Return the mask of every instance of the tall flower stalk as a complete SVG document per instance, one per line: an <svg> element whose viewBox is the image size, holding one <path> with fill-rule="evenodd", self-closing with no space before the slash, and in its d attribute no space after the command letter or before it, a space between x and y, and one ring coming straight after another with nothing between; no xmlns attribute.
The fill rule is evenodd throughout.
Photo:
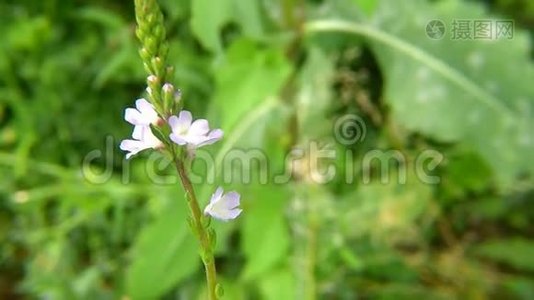
<svg viewBox="0 0 534 300"><path fill-rule="evenodd" d="M219 129L210 130L208 121L204 119L193 120L192 114L188 111L182 109L183 104L180 98L180 94L172 84L174 69L167 63L168 47L162 12L155 0L135 0L135 9L137 25L136 34L141 43L140 54L144 67L147 73L147 97L136 100L136 108L126 108L125 113L125 120L134 126L132 139L122 140L120 148L127 152L126 159L142 151L152 149L160 151L170 156L178 173L183 188L185 192L190 212L188 223L193 233L199 241L200 253L205 269L208 293L208 299L215 300L222 294L222 288L217 282L217 276L214 255L214 251L216 243L216 233L210 226L211 218L227 221L236 218L242 212L239 207L240 195L235 192L224 193L220 187L214 192L208 205L202 212L186 167L188 159L194 159L194 152L197 148L215 143L223 137L223 132Z"/></svg>

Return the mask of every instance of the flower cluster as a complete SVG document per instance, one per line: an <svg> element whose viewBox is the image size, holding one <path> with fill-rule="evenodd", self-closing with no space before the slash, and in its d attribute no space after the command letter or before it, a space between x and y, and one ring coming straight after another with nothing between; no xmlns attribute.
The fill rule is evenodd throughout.
<svg viewBox="0 0 534 300"><path fill-rule="evenodd" d="M143 150L150 149L155 149L163 147L163 143L152 133L150 125L159 126L165 122L164 119L160 118L152 105L145 99L138 99L136 102L136 108L126 108L124 119L135 127L132 134L132 139L123 140L120 145L121 149L128 152L126 156L127 159ZM172 131L168 138L179 146L186 146L190 149L195 149L202 146L212 144L221 139L224 133L220 129L210 130L208 121L204 119L200 119L193 121L192 114L186 110L182 110L178 116L171 116L167 122Z"/></svg>
<svg viewBox="0 0 534 300"><path fill-rule="evenodd" d="M160 128L166 124L170 127L169 140L180 146L185 146L190 153L196 149L203 146L212 144L223 138L223 131L219 129L210 130L208 121L204 119L193 120L191 112L184 110L180 111L178 116L173 115L166 119L159 116L154 106L145 99L142 98L135 101L135 108L128 108L125 110L124 119L134 126L132 134L132 139L123 140L120 145L121 150L127 151L126 157L127 159L140 152L147 149L162 149L166 145L153 134L151 126ZM209 203L205 208L204 213L218 219L226 221L231 219L235 219L241 212L239 208L240 195L234 191L223 195L223 191L220 186L213 195Z"/></svg>

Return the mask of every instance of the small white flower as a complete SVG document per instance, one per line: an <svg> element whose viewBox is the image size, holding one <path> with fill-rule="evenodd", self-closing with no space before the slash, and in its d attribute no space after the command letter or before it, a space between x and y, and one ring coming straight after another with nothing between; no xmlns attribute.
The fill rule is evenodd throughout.
<svg viewBox="0 0 534 300"><path fill-rule="evenodd" d="M192 148L197 148L206 145L212 144L222 138L223 134L222 130L218 129L212 130L210 132L208 121L204 119L198 119L193 122L191 112L184 110L180 112L179 116L171 116L168 121L172 131L169 138L178 145L187 145Z"/></svg>
<svg viewBox="0 0 534 300"><path fill-rule="evenodd" d="M163 146L162 142L153 134L149 126L138 125L134 127L134 130L132 134L132 139L123 140L120 145L119 149L130 152L126 154L126 159L128 159L132 156L143 150L152 148L153 149L159 148Z"/></svg>
<svg viewBox="0 0 534 300"><path fill-rule="evenodd" d="M229 192L223 195L223 189L219 186L213 195L209 203L204 210L204 214L208 214L213 217L220 220L225 221L229 220L234 219L239 216L242 211L243 210L237 207L240 205L240 195L236 192Z"/></svg>
<svg viewBox="0 0 534 300"><path fill-rule="evenodd" d="M120 145L120 149L129 152L126 155L127 160L132 156L143 150L152 148L155 149L161 147L163 144L152 132L150 128L150 124L157 124L160 119L153 106L145 99L141 98L141 99L136 100L136 109L132 108L126 108L124 117L126 121L135 126L132 135L132 139L123 140Z"/></svg>
<svg viewBox="0 0 534 300"><path fill-rule="evenodd" d="M148 126L151 124L156 124L160 119L152 104L150 104L146 99L143 98L136 100L136 109L132 108L126 108L124 117L126 121L133 125L139 125Z"/></svg>

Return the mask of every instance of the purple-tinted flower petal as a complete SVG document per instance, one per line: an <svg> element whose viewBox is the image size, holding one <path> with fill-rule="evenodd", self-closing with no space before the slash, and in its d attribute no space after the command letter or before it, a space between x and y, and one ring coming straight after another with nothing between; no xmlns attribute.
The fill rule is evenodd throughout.
<svg viewBox="0 0 534 300"><path fill-rule="evenodd" d="M139 98L141 99L137 99L135 103L136 104L136 108L142 113L144 114L147 113L149 114L153 112L154 110L153 106L147 100L143 98Z"/></svg>
<svg viewBox="0 0 534 300"><path fill-rule="evenodd" d="M200 136L205 135L208 133L209 129L208 121L204 119L198 119L192 123L189 129L188 134L194 136Z"/></svg>
<svg viewBox="0 0 534 300"><path fill-rule="evenodd" d="M120 145L120 149L129 152L125 155L127 159L141 151L152 148L154 149L158 148L162 146L162 143L152 132L149 126L141 126L139 125L134 127L133 140L123 140Z"/></svg>
<svg viewBox="0 0 534 300"><path fill-rule="evenodd" d="M125 111L124 119L129 123L133 125L142 125L140 124L142 121L142 117L141 113L137 110L132 108L126 108Z"/></svg>
<svg viewBox="0 0 534 300"><path fill-rule="evenodd" d="M183 135L175 134L176 133L171 133L169 136L171 140L175 143L179 145L185 145L187 144L187 140L186 139L185 140Z"/></svg>
<svg viewBox="0 0 534 300"><path fill-rule="evenodd" d="M196 148L213 143L222 138L222 130L217 129L210 132L208 120L202 119L198 119L193 122L191 112L184 110L179 113L178 117L172 115L169 119L168 122L172 130L172 132L170 136L171 140L179 145L183 145L187 144L188 150L192 151Z"/></svg>
<svg viewBox="0 0 534 300"><path fill-rule="evenodd" d="M186 111L181 111L179 115L179 117L173 116L170 117L168 121L169 125L170 126L172 130L172 134L176 135L177 137L181 135L180 140L186 140L185 138L191 125L192 119L190 112ZM180 143L181 146L184 143Z"/></svg>
<svg viewBox="0 0 534 300"><path fill-rule="evenodd" d="M231 219L234 219L238 217L242 211L242 209L237 208L228 211L226 216L226 220L224 221L227 221Z"/></svg>
<svg viewBox="0 0 534 300"><path fill-rule="evenodd" d="M223 198L221 201L224 205L226 209L234 209L240 205L240 195L236 192L228 192Z"/></svg>
<svg viewBox="0 0 534 300"><path fill-rule="evenodd" d="M182 110L179 115L178 120L178 126L183 127L189 128L191 126L192 120L192 115L189 111L185 110Z"/></svg>
<svg viewBox="0 0 534 300"><path fill-rule="evenodd" d="M214 202L218 202L223 194L223 189L222 187L218 187L212 196L210 200L210 203Z"/></svg>
<svg viewBox="0 0 534 300"><path fill-rule="evenodd" d="M196 148L203 144L206 140L207 139L206 136L202 135L186 135L188 136L184 136L184 138L187 142L192 148Z"/></svg>
<svg viewBox="0 0 534 300"><path fill-rule="evenodd" d="M223 136L223 131L220 129L215 129L211 131L208 136L209 139L216 139L218 140L222 138Z"/></svg>
<svg viewBox="0 0 534 300"><path fill-rule="evenodd" d="M222 138L223 136L223 131L219 129L215 129L210 132L207 137L206 137L201 141L197 143L197 147L199 147L212 144L216 142Z"/></svg>
<svg viewBox="0 0 534 300"><path fill-rule="evenodd" d="M148 146L155 149L162 146L162 142L153 134L150 127L146 126L143 130L142 137L141 141L143 142Z"/></svg>
<svg viewBox="0 0 534 300"><path fill-rule="evenodd" d="M178 117L173 115L174 116L172 116L168 119L168 123L172 130L173 128L173 131L176 126L177 128L179 123L178 120L179 120Z"/></svg>
<svg viewBox="0 0 534 300"><path fill-rule="evenodd" d="M123 140L120 145L120 149L128 152L130 152L126 154L126 159L128 159L139 152L148 148L142 142L134 140Z"/></svg>
<svg viewBox="0 0 534 300"><path fill-rule="evenodd" d="M125 111L125 115L124 117L126 121L134 125L144 125L146 126L151 124L155 124L159 118L157 113L152 105L147 100L143 99L137 99L136 102L136 108L138 109L128 108Z"/></svg>
<svg viewBox="0 0 534 300"><path fill-rule="evenodd" d="M139 142L140 141L131 140L127 139L122 141L121 142L120 146L119 146L121 150L127 151L131 151L132 149L136 148L136 146Z"/></svg>
<svg viewBox="0 0 534 300"><path fill-rule="evenodd" d="M204 210L204 214L207 214L215 218L220 220L227 221L231 219L235 219L242 211L239 207L240 195L235 192L230 192L224 195L221 187L219 187L212 196L210 202Z"/></svg>
<svg viewBox="0 0 534 300"><path fill-rule="evenodd" d="M137 140L141 140L143 137L143 133L145 126L134 126L134 129L132 134L132 138L136 139Z"/></svg>

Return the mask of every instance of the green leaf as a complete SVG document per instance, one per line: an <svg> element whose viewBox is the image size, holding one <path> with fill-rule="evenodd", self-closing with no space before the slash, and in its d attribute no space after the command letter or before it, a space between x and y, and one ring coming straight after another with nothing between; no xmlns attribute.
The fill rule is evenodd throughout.
<svg viewBox="0 0 534 300"><path fill-rule="evenodd" d="M284 210L286 201L289 197L286 189L278 186L262 186L255 189L253 195L247 196L250 200L244 208L243 217L242 235L243 241L243 250L247 260L247 264L244 271L244 278L248 279L252 279L260 276L274 267L280 262L286 258L289 245L289 236L284 217Z"/></svg>
<svg viewBox="0 0 534 300"><path fill-rule="evenodd" d="M432 218L431 212L432 187L419 181L415 173L408 171L406 183L399 184L397 177L392 174L385 174L380 176L388 176L388 183L382 183L378 180L361 186L355 193L347 197L343 211L345 212L341 217L347 234L357 237L363 237L370 236L377 240L383 239L384 241L394 243L398 241L417 241L418 237L417 231L420 227L417 221L423 218Z"/></svg>
<svg viewBox="0 0 534 300"><path fill-rule="evenodd" d="M298 116L300 134L307 137L316 138L322 135L331 135L331 120L328 116L328 112L331 110L332 100L332 87L334 80L334 62L324 53L318 48L313 46L308 49L308 53L306 61L301 70L298 79L300 86L299 92L295 99L296 109Z"/></svg>
<svg viewBox="0 0 534 300"><path fill-rule="evenodd" d="M480 245L475 248L475 253L481 256L506 264L519 270L530 271L534 271L534 256L532 255L534 252L534 242L521 238L510 238L506 239L496 240L486 242Z"/></svg>
<svg viewBox="0 0 534 300"><path fill-rule="evenodd" d="M96 23L104 27L108 30L113 31L120 30L126 26L126 22L121 19L120 15L113 12L107 9L97 7L87 6L74 11L77 18L82 21L91 21Z"/></svg>
<svg viewBox="0 0 534 300"><path fill-rule="evenodd" d="M222 51L221 31L226 24L232 21L238 24L241 28L244 35L250 37L260 37L263 31L263 26L261 20L260 1L256 0L220 0L216 1L204 0L193 0L191 24L192 30L204 47L211 51L218 52Z"/></svg>
<svg viewBox="0 0 534 300"><path fill-rule="evenodd" d="M452 25L455 19L477 20L482 19L494 19L483 11L482 6L458 1L443 1L433 6L421 1L382 1L376 20L380 28L393 35L385 40L372 44L385 76L385 99L390 104L395 121L410 129L442 141L460 142L475 150L490 164L503 186L509 184L520 172L534 171L534 142L531 134L534 127L532 112L534 108L534 85L529 83L534 76L534 69L529 56L528 36L516 28L513 39L496 39L489 41L452 39ZM446 36L440 40L433 40L425 35L425 25L432 19L441 19L446 25Z"/></svg>
<svg viewBox="0 0 534 300"><path fill-rule="evenodd" d="M503 281L503 286L508 290L518 299L530 299L534 298L534 280L528 277L514 276L507 276Z"/></svg>
<svg viewBox="0 0 534 300"><path fill-rule="evenodd" d="M269 101L269 97L276 97L283 84L291 72L291 66L285 58L282 49L275 48L263 49L255 43L249 40L242 39L234 43L228 50L226 60L217 72L216 77L217 86L214 102L222 111L223 122L222 129L231 129L235 125L251 110L256 106L263 102Z"/></svg>
<svg viewBox="0 0 534 300"><path fill-rule="evenodd" d="M224 295L221 298L221 300L229 299L234 300L243 300L248 299L245 287L233 278L225 278L224 275L219 273L217 278L221 285L224 291Z"/></svg>
<svg viewBox="0 0 534 300"><path fill-rule="evenodd" d="M230 20L231 13L230 6L233 0L220 0L216 1L204 0L194 0L192 3L192 10L191 27L193 32L198 38L204 47L213 51L218 51L222 49L221 38L220 40L219 32L222 28L224 24Z"/></svg>
<svg viewBox="0 0 534 300"><path fill-rule="evenodd" d="M142 231L136 243L133 247L133 264L127 269L126 280L127 293L134 299L142 299L157 298L198 269L199 261L197 251L197 243L186 224L187 211L186 200L177 192L162 214L151 224Z"/></svg>
<svg viewBox="0 0 534 300"><path fill-rule="evenodd" d="M262 37L263 32L263 28L261 10L261 1L255 0L234 0L235 10L235 15L234 20L240 24L243 32L244 36L253 37Z"/></svg>
<svg viewBox="0 0 534 300"><path fill-rule="evenodd" d="M363 12L366 16L372 15L376 10L379 2L375 0L353 0L356 4Z"/></svg>
<svg viewBox="0 0 534 300"><path fill-rule="evenodd" d="M433 5L417 0L400 1L384 0L379 7L373 24L378 24L378 28L358 23L339 21L319 21L308 23L307 28L309 32L334 31L350 33L365 37L370 41L385 78L385 100L390 105L393 121L410 130L444 142L458 142L479 154L490 164L502 187L509 187L513 179L525 172L534 172L534 141L531 133L534 128L534 120L531 116L534 106L534 85L530 84L530 78L534 78L534 70L529 54L528 36L516 28L513 39L494 39L490 41L470 40L452 40L450 33L440 40L432 39L425 34L426 24L433 19L441 19L451 29L454 19L477 20L490 18L479 5L452 0L439 2Z"/></svg>
<svg viewBox="0 0 534 300"><path fill-rule="evenodd" d="M261 147L263 143L264 130L267 124L274 119L280 120L283 117L273 111L279 109L279 103L271 100L264 102L248 112L240 121L240 126L236 126L231 130L225 132L225 137L222 141L222 146L215 157L214 164L209 165L206 174L213 174L215 181L223 184L223 178L228 170L223 170L225 161L228 159L226 155L236 147ZM204 184L199 194L200 201L207 201L214 189L212 184ZM271 142L270 146L277 148L277 144ZM205 175L209 177L210 175Z"/></svg>
<svg viewBox="0 0 534 300"><path fill-rule="evenodd" d="M460 198L465 196L467 192L474 192L478 193L484 191L484 189L488 188L491 179L492 171L488 164L475 153L459 151L458 154L454 152L448 155L448 162L444 169L444 174L443 178L446 195L451 198Z"/></svg>
<svg viewBox="0 0 534 300"><path fill-rule="evenodd" d="M295 285L295 279L291 270L286 268L282 269L276 270L265 275L259 283L261 292L263 296L262 300L263 299L269 300L288 299L294 299L296 286Z"/></svg>

